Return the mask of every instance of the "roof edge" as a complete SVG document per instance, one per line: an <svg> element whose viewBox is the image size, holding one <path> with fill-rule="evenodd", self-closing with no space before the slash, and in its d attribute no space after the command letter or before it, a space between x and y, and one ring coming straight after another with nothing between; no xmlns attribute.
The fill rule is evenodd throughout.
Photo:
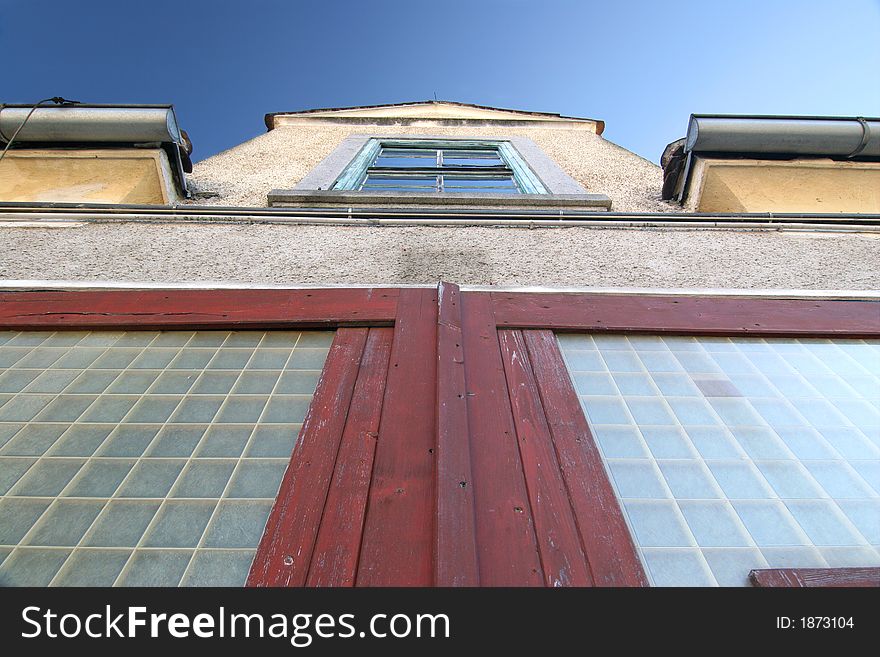
<svg viewBox="0 0 880 657"><path fill-rule="evenodd" d="M265 114L264 119L267 130L271 131L275 126L275 117L282 115L306 115L327 112L351 110L388 108L421 105L452 105L471 108L515 113L533 116L577 121L592 122L596 124L596 134L601 135L605 127L605 121L587 117L578 117L563 115L559 113L544 112L498 107L453 101L439 100L425 100L396 103L391 103L355 106L316 108L304 110L273 112Z"/></svg>

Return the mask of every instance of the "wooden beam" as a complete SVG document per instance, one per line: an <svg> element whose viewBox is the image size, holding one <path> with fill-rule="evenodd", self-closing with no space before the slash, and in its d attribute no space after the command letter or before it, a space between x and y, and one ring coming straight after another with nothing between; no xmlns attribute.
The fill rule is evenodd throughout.
<svg viewBox="0 0 880 657"><path fill-rule="evenodd" d="M468 422L460 291L457 285L441 283L438 290L439 296L437 339L437 445L435 453L437 464L434 564L435 584L439 586L479 586L474 503L474 483L471 462L471 438Z"/></svg>
<svg viewBox="0 0 880 657"><path fill-rule="evenodd" d="M565 482L558 462L549 428L521 331L499 330L499 339L519 447L546 585L550 587L571 586L590 586L593 582L584 553Z"/></svg>
<svg viewBox="0 0 880 657"><path fill-rule="evenodd" d="M544 586L544 577L530 504L520 456L494 317L488 293L463 293L462 298L463 342L467 393L468 425L470 433L480 586Z"/></svg>
<svg viewBox="0 0 880 657"><path fill-rule="evenodd" d="M354 586L364 521L378 434L393 334L392 328L373 328L369 332L343 433L312 559L306 586Z"/></svg>
<svg viewBox="0 0 880 657"><path fill-rule="evenodd" d="M337 330L318 384L260 543L247 580L247 586L302 586L306 581L314 546L330 485L368 332L364 327Z"/></svg>
<svg viewBox="0 0 880 657"><path fill-rule="evenodd" d="M880 587L880 568L874 567L864 568L805 568L752 570L749 575L750 580L756 587Z"/></svg>
<svg viewBox="0 0 880 657"><path fill-rule="evenodd" d="M405 289L400 292L398 311L381 419L356 583L357 586L430 586L434 579L433 546L435 499L434 493L436 433L436 394L437 289Z"/></svg>
<svg viewBox="0 0 880 657"><path fill-rule="evenodd" d="M648 586L647 580L620 506L606 472L599 449L591 432L553 332L549 331L524 331L523 335L556 452L594 582L598 586Z"/></svg>
<svg viewBox="0 0 880 657"><path fill-rule="evenodd" d="M880 301L856 301L801 299L754 299L711 297L677 297L560 293L492 293L493 308L499 328L525 328L582 331L696 335L743 335L788 337L880 337Z"/></svg>
<svg viewBox="0 0 880 657"><path fill-rule="evenodd" d="M0 328L29 329L99 329L103 328L162 329L184 328L199 329L255 329L286 328L294 324L301 327L330 327L342 325L375 325L390 324L394 321L399 290L391 288L326 288L320 289L279 290L274 289L254 290L232 289L206 290L72 290L68 291L0 292Z"/></svg>

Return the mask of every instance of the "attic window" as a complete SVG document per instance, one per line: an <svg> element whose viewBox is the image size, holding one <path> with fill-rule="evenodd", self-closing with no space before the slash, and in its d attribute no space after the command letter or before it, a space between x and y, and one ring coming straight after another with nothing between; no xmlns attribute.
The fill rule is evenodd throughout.
<svg viewBox="0 0 880 657"><path fill-rule="evenodd" d="M342 173L333 186L337 190L359 190L392 193L416 193L457 192L495 194L547 194L547 190L508 142L447 140L441 141L370 139L358 155Z"/></svg>

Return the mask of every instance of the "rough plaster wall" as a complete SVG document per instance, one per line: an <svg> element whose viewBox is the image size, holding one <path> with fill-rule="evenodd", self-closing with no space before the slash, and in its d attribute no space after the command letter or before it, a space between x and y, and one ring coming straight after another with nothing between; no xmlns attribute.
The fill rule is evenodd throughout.
<svg viewBox="0 0 880 657"><path fill-rule="evenodd" d="M662 170L656 165L588 131L541 128L473 127L346 126L316 125L312 126L282 126L233 148L195 164L191 180L195 191L218 193L218 197L194 199L193 203L215 205L265 207L269 190L291 188L336 148L343 139L352 134L406 134L498 137L523 136L531 139L552 159L590 193L606 193L612 200L612 210L626 212L679 212L681 207L661 200Z"/></svg>
<svg viewBox="0 0 880 657"><path fill-rule="evenodd" d="M378 228L277 225L86 224L78 228L0 228L0 279L116 280L138 282L225 282L290 284L431 284L443 279L462 284L511 286L704 287L756 289L880 289L880 235L867 233L755 232L724 230L685 230L434 228L430 227Z"/></svg>

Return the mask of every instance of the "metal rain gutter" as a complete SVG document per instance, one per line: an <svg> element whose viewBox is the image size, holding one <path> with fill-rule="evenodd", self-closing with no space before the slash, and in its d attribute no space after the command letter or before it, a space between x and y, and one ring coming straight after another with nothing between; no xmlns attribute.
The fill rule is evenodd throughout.
<svg viewBox="0 0 880 657"><path fill-rule="evenodd" d="M880 157L880 119L874 118L814 117L790 117L699 115L690 116L685 148L686 152L713 152L755 154L777 154L840 158L867 157Z"/></svg>
<svg viewBox="0 0 880 657"><path fill-rule="evenodd" d="M859 117L822 117L747 115L723 115L691 114L684 148L686 159L682 173L684 183L675 198L679 203L683 203L689 190L694 153L800 157L826 157L836 159L880 159L880 119Z"/></svg>
<svg viewBox="0 0 880 657"><path fill-rule="evenodd" d="M169 157L176 182L185 196L189 197L186 175L192 168L188 153L191 149L180 128L172 105L91 105L78 103L74 105L47 106L34 109L33 105L0 105L0 143L8 143L14 134L16 142L30 146L42 144L73 144L79 147L85 144L159 144ZM23 122L23 128L16 134Z"/></svg>
<svg viewBox="0 0 880 657"><path fill-rule="evenodd" d="M37 108L16 138L16 142L91 143L150 143L154 142L183 144L183 138L173 108L169 106L99 106L73 105L56 107L50 106ZM0 140L6 142L26 118L33 106L0 105Z"/></svg>

